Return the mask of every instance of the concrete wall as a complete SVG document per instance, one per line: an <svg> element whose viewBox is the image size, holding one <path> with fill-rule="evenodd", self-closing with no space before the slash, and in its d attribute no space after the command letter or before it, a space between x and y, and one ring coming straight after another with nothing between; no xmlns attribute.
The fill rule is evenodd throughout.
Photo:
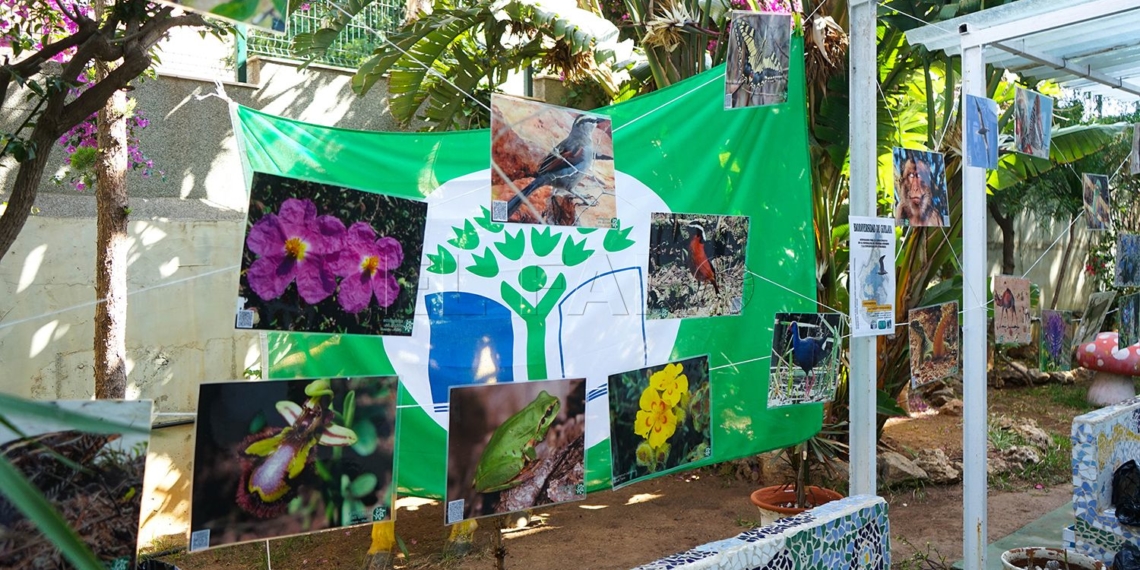
<svg viewBox="0 0 1140 570"><path fill-rule="evenodd" d="M1083 269L1091 240L1101 239L1097 232L1087 232L1082 218L1070 227L1068 222L1048 222L1025 216L1015 218L1015 276L1025 275L1031 282L1040 286L1042 294L1042 307L1049 308L1059 275L1064 275L1056 309L1083 311L1089 294L1093 292L1093 280ZM991 217L987 216L989 233L988 256L990 275L1002 274L1002 232ZM1064 250L1069 239L1074 241L1068 264L1063 267L1062 260Z"/></svg>
<svg viewBox="0 0 1140 570"><path fill-rule="evenodd" d="M128 397L154 399L158 423L194 416L199 383L236 379L259 361L258 334L232 329L247 193L226 103L217 98L199 98L215 90L215 80L233 78L228 44L185 31L180 46L167 46L158 78L145 80L131 94L152 125L138 133L142 149L166 175L144 178L135 171L128 175L131 199L128 330ZM3 391L37 399L90 398L93 392L95 209L93 194L45 181L36 202L39 212L32 217L0 265L0 362L4 371ZM359 98L349 89L349 72L316 66L303 70L286 60L251 60L250 83L225 82L227 96L243 105L302 120L358 129L394 130L398 127L386 112L386 88L381 82L366 98ZM193 433L191 425L155 431L148 456L140 541L144 546L172 534L162 545L184 545L188 526ZM17 171L13 161L0 162L0 203L6 200ZM0 126L7 130L18 117L23 98L10 98L18 107L0 109ZM52 149L47 178L66 160L62 148Z"/></svg>

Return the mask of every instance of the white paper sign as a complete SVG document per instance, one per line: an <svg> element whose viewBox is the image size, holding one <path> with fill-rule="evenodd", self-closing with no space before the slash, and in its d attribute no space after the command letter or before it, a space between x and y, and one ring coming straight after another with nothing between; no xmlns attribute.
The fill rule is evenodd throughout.
<svg viewBox="0 0 1140 570"><path fill-rule="evenodd" d="M895 278L895 226L894 219L853 216L849 218L850 228L850 273L849 282L851 334L856 337L894 334Z"/></svg>

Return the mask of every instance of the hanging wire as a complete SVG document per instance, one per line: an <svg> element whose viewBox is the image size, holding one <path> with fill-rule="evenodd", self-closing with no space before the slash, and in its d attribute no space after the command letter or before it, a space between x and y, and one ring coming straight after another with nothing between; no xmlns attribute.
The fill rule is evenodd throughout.
<svg viewBox="0 0 1140 570"><path fill-rule="evenodd" d="M126 294L129 296L164 288L220 273L240 270L240 265L231 265L202 273L130 291ZM106 297L70 306L65 308L47 312L41 314L12 321L0 323L0 330L29 322L79 309L96 306L106 302Z"/></svg>

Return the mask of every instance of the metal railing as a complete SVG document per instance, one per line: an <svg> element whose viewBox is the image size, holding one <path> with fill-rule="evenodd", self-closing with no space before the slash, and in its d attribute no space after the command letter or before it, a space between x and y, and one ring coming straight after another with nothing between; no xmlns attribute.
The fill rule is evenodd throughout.
<svg viewBox="0 0 1140 570"><path fill-rule="evenodd" d="M402 0L377 0L370 4L355 17L332 44L326 55L315 60L320 63L355 69L373 53L383 42L383 37L395 31L403 20L404 6ZM247 42L247 54L299 59L293 53L291 47L293 37L298 34L315 32L331 23L341 12L331 3L338 0L313 0L305 3L289 17L288 28L284 27L284 22L275 22L287 31L284 35L268 33L250 29Z"/></svg>

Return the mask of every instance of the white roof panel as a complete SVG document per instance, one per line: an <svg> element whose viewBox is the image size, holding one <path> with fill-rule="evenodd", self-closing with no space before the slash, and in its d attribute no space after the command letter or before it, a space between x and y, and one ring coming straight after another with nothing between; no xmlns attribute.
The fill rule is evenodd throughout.
<svg viewBox="0 0 1140 570"><path fill-rule="evenodd" d="M932 51L943 51L952 55L960 54L962 45L982 45L985 63L1009 70L1029 79L1053 79L1066 88L1106 95L1124 101L1140 100L1140 0L1022 0L914 29L906 34L911 45L921 45Z"/></svg>

